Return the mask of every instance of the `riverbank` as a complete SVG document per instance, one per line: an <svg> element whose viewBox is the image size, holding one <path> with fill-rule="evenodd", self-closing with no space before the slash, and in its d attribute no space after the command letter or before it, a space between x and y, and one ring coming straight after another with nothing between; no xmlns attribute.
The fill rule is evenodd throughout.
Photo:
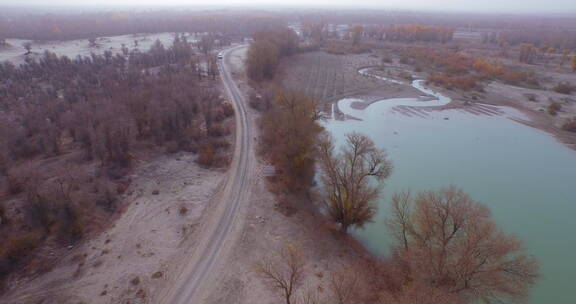
<svg viewBox="0 0 576 304"><path fill-rule="evenodd" d="M449 90L429 85L424 85L424 81L414 81L410 83L397 78L396 79L385 76L375 68L362 68L357 73L370 77L376 78L383 82L389 82L401 86L416 89L420 93L416 98L409 94L397 96L392 94L379 97L373 96L365 98L359 97L350 104L351 109L363 110L376 102L396 102L400 100L415 100L423 103L406 106L396 106L391 110L407 116L417 115L415 116L425 117L427 112L449 110L460 110L475 115L503 116L530 127L546 132L571 149L576 150L576 133L562 130L558 117L553 117L541 106L528 107L523 102L515 101L511 97L503 98L494 88L501 90L511 86L495 83L491 83L486 93L473 95ZM340 110L339 102L336 102L334 111L336 119L359 119L353 115L345 114ZM432 89L449 99L448 103L437 104L429 103L439 98L434 96ZM566 106L560 117L566 119L572 116L572 112L576 113L576 109ZM534 90L514 87L515 92L512 96L529 94ZM549 98L561 98L560 94L546 91L540 93ZM507 110L502 107L513 108L524 115L506 115Z"/></svg>
<svg viewBox="0 0 576 304"><path fill-rule="evenodd" d="M572 199L576 196L572 183L576 176L576 154L549 135L523 124L532 122L529 115L513 107L475 103L455 105L453 101L439 107L413 106L407 98L373 103L365 110L357 110L350 106L351 100L342 100L339 105L343 115L349 115L360 119L344 121L335 119L326 121L325 127L336 140L338 146L345 141L345 134L356 131L367 135L375 141L377 146L386 150L396 169L385 188L373 223L366 225L365 229L352 232L372 253L384 256L390 254L390 245L384 222L389 212L389 200L393 193L409 189L414 192L436 189L449 185L460 186L475 199L489 206L496 220L505 232L517 235L526 245L530 252L540 260L543 276L536 288L531 303L540 303L553 298L558 298L559 303L571 303L568 298L570 287L568 283L575 279L570 254L575 248L565 251L558 251L554 240L562 239L564 234L575 229L574 221L567 215L576 212ZM496 114L490 115L477 112L478 106ZM542 221L547 225L533 225Z"/></svg>

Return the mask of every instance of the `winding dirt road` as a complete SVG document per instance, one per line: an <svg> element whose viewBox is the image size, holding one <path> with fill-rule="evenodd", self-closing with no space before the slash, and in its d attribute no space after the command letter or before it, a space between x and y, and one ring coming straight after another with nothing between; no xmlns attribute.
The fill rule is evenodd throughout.
<svg viewBox="0 0 576 304"><path fill-rule="evenodd" d="M235 50L247 46L243 45L228 49L223 52L224 58L219 61L219 69L223 84L235 110L236 124L235 145L232 163L221 191L218 197L219 203L215 204L215 209L208 212L209 219L203 225L200 239L196 243L195 248L186 261L181 261L182 268L173 286L167 286L165 293L158 299L160 303L169 304L194 304L201 303L218 278L219 266L223 264L238 236L239 227L243 221L241 209L248 199L250 180L253 172L254 154L251 146L250 125L245 105L244 97L233 80L230 70L229 63L230 54Z"/></svg>

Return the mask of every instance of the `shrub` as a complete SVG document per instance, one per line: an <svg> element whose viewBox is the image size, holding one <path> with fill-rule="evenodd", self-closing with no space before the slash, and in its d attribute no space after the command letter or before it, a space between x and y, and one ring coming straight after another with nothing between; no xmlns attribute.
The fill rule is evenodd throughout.
<svg viewBox="0 0 576 304"><path fill-rule="evenodd" d="M140 284L140 280L139 277L136 277L134 278L129 282L133 285L138 285Z"/></svg>
<svg viewBox="0 0 576 304"><path fill-rule="evenodd" d="M234 115L234 109L232 105L233 104L227 103L223 103L221 109L222 107L222 113L223 111L225 118L230 117Z"/></svg>
<svg viewBox="0 0 576 304"><path fill-rule="evenodd" d="M404 55L402 55L399 61L402 64L410 64L414 61L412 60L408 57L409 56Z"/></svg>
<svg viewBox="0 0 576 304"><path fill-rule="evenodd" d="M575 90L576 90L576 87L566 82L562 82L557 85L557 86L553 88L554 91L558 93L569 95Z"/></svg>
<svg viewBox="0 0 576 304"><path fill-rule="evenodd" d="M232 105L228 103L223 103L214 115L214 120L217 121L221 121L225 119L234 115L234 110Z"/></svg>
<svg viewBox="0 0 576 304"><path fill-rule="evenodd" d="M576 117L567 120L566 123L563 124L562 129L566 131L572 132L576 132Z"/></svg>
<svg viewBox="0 0 576 304"><path fill-rule="evenodd" d="M227 141L223 139L220 139L216 140L212 140L211 143L213 148L217 150L222 149L224 149L225 150L230 148L231 144Z"/></svg>
<svg viewBox="0 0 576 304"><path fill-rule="evenodd" d="M208 143L201 147L200 150L197 160L196 159L197 163L203 166L210 167L214 165L215 164L216 156L216 152L212 145L213 144Z"/></svg>
<svg viewBox="0 0 576 304"><path fill-rule="evenodd" d="M11 263L15 264L19 262L31 254L32 251L37 248L39 241L41 237L38 233L31 233L33 232L22 235L10 237L4 242L0 251L0 259L4 259Z"/></svg>
<svg viewBox="0 0 576 304"><path fill-rule="evenodd" d="M116 210L116 202L117 196L114 191L111 190L107 182L100 182L97 187L97 196L95 202L95 204L110 213Z"/></svg>
<svg viewBox="0 0 576 304"><path fill-rule="evenodd" d="M411 82L412 80L413 82L413 78L411 74L405 71L403 71L399 73L399 77L401 77L401 78Z"/></svg>
<svg viewBox="0 0 576 304"><path fill-rule="evenodd" d="M530 94L527 94L525 95L528 100L532 102L537 102L537 96L534 94L528 93Z"/></svg>
<svg viewBox="0 0 576 304"><path fill-rule="evenodd" d="M6 223L7 221L5 208L0 202L0 227Z"/></svg>
<svg viewBox="0 0 576 304"><path fill-rule="evenodd" d="M186 215L188 212L188 208L187 208L184 206L182 206L179 210L179 214L182 216Z"/></svg>
<svg viewBox="0 0 576 304"><path fill-rule="evenodd" d="M549 114L553 116L557 115L557 112L561 110L561 106L560 104L556 102L552 102L548 107L547 110Z"/></svg>
<svg viewBox="0 0 576 304"><path fill-rule="evenodd" d="M25 188L25 178L23 177L11 174L7 174L7 189L10 194L15 195L21 193Z"/></svg>
<svg viewBox="0 0 576 304"><path fill-rule="evenodd" d="M263 111L263 98L259 95L253 92L253 93L250 94L249 99L249 106L253 109L257 110L258 111Z"/></svg>
<svg viewBox="0 0 576 304"><path fill-rule="evenodd" d="M492 79L499 80L505 83L515 85L524 84L537 87L538 83L534 77L534 73L529 71L515 70L496 63L491 63L484 60L465 55L457 51L419 47L404 48L402 55L401 63L416 65L420 71L424 66L441 72L450 77L467 75L479 79Z"/></svg>
<svg viewBox="0 0 576 304"><path fill-rule="evenodd" d="M230 134L230 130L227 128L219 124L214 124L216 125L212 125L210 129L208 131L208 135L212 137L220 137L225 136Z"/></svg>
<svg viewBox="0 0 576 304"><path fill-rule="evenodd" d="M478 82L476 78L472 76L459 76L437 75L433 74L428 77L428 81L438 86L441 86L450 90L455 89L459 89L464 91L468 91L473 90L482 91L482 86Z"/></svg>

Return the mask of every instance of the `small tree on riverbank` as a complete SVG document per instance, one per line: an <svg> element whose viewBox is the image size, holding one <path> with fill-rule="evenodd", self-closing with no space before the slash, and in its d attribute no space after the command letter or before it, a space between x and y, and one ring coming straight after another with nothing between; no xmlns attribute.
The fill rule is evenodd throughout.
<svg viewBox="0 0 576 304"><path fill-rule="evenodd" d="M300 247L293 245L287 245L274 256L265 258L256 264L255 270L258 275L265 280L269 287L281 294L287 304L293 303L293 299L296 291L300 286L304 277L304 259L302 255Z"/></svg>
<svg viewBox="0 0 576 304"><path fill-rule="evenodd" d="M392 164L387 160L385 152L375 146L374 142L367 137L358 133L351 133L346 136L347 140L346 145L340 154L335 154L333 141L328 135L320 141L320 156L322 171L322 180L325 187L326 197L326 205L328 213L332 220L340 225L342 232L346 233L350 226L361 226L372 219L376 210L373 203L378 197L384 182L392 172Z"/></svg>

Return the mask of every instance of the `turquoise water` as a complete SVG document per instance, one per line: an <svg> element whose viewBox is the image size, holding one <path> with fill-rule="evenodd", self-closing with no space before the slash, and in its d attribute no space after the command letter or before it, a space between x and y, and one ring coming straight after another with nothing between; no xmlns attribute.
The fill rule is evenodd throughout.
<svg viewBox="0 0 576 304"><path fill-rule="evenodd" d="M576 293L572 290L576 282L576 152L562 145L549 135L500 116L478 116L456 110L429 113L427 118L405 116L391 111L392 104L430 104L408 99L393 99L378 102L361 111L351 109L349 105L352 100L344 100L339 103L341 110L363 120L328 121L325 126L339 144L343 143L345 134L355 131L368 135L382 148L386 150L395 167L393 174L385 186L378 204L379 210L373 222L361 230L356 230L352 233L372 251L378 254L386 254L390 248L389 237L384 224L390 197L395 191L406 190L418 191L435 189L453 184L459 186L476 200L489 206L495 219L505 231L516 235L524 241L529 253L538 258L543 276L533 291L530 303L576 304ZM503 109L511 116L522 116L511 109ZM443 104L445 100L440 99L431 103Z"/></svg>

